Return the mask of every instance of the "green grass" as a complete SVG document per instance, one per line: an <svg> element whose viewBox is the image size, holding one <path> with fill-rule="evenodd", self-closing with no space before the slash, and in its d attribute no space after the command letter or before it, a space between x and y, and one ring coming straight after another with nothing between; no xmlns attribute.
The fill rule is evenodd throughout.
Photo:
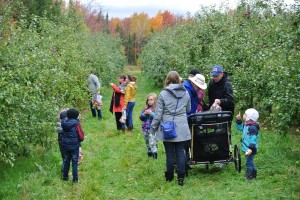
<svg viewBox="0 0 300 200"><path fill-rule="evenodd" d="M56 134L53 130L53 148L47 151L41 148L33 148L30 156L21 158L17 160L14 167L4 165L0 166L0 199L135 199L238 199L299 199L300 193L299 146L300 140L298 136L288 134L284 137L265 130L261 131L259 153L255 158L255 162L258 169L258 178L247 183L244 178L245 168L245 159L242 157L242 173L236 173L233 162L221 169L211 166L207 172L202 165L194 166L186 179L184 187L179 187L176 182L166 183L164 179L165 161L165 155L162 143L158 143L158 161L147 157L144 140L140 130L141 124L138 118L148 93L153 92L159 93L161 89L154 86L151 81L143 78L143 74L133 72L138 78L138 87L136 103L134 110L134 131L123 134L117 131L113 115L108 110L112 91L110 87L103 87L102 92L104 99L103 116L105 120L99 121L92 117L88 110L83 112L82 124L85 135L85 140L82 144L84 155L83 163L79 167L79 183L63 182L60 178L61 159L56 141ZM232 138L232 144L239 144L240 134L234 130Z"/></svg>

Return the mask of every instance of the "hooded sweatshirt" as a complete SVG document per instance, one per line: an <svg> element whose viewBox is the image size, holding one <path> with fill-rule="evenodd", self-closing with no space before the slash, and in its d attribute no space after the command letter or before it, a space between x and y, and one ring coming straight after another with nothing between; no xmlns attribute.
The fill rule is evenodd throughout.
<svg viewBox="0 0 300 200"><path fill-rule="evenodd" d="M151 133L155 133L158 140L172 142L179 142L189 140L191 139L191 136L186 115L191 109L191 102L190 97L188 93L182 84L170 84L161 92L158 98L158 101L154 118L153 118L150 131ZM177 134L177 138L167 139L163 139L163 134L160 127L161 123L174 120L175 124L175 130ZM177 104L178 100L178 106ZM176 106L177 105L177 109Z"/></svg>

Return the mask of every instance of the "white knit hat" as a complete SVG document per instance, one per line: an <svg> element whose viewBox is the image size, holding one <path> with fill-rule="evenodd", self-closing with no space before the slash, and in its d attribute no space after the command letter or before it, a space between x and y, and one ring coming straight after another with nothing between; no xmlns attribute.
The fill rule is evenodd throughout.
<svg viewBox="0 0 300 200"><path fill-rule="evenodd" d="M247 109L245 112L246 116L246 121L252 120L252 121L256 122L258 120L259 116L259 115L258 111L253 108L249 108L251 109Z"/></svg>

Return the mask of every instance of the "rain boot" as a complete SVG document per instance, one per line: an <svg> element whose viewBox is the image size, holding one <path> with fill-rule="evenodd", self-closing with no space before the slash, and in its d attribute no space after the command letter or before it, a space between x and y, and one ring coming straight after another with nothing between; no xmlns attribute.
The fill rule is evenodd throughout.
<svg viewBox="0 0 300 200"><path fill-rule="evenodd" d="M166 170L165 174L166 182L170 182L173 181L174 177L174 173L168 172Z"/></svg>
<svg viewBox="0 0 300 200"><path fill-rule="evenodd" d="M252 171L252 175L255 180L257 175L257 170L256 169Z"/></svg>
<svg viewBox="0 0 300 200"><path fill-rule="evenodd" d="M157 159L157 152L155 152L151 155L153 155L153 159Z"/></svg>
<svg viewBox="0 0 300 200"><path fill-rule="evenodd" d="M248 181L253 179L253 170L247 169L246 172L246 180Z"/></svg>
<svg viewBox="0 0 300 200"><path fill-rule="evenodd" d="M183 186L184 184L184 180L185 174L183 173L181 174L176 175L178 176L178 184L179 186Z"/></svg>

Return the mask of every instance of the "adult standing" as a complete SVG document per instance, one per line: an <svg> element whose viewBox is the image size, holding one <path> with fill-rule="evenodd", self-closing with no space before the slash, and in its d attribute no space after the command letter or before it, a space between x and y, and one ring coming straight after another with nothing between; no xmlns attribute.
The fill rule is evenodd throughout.
<svg viewBox="0 0 300 200"><path fill-rule="evenodd" d="M124 108L126 111L126 124L129 131L133 130L133 109L135 105L135 97L136 93L137 85L136 83L137 79L136 77L132 75L128 75L127 78L128 80L127 85L125 89L124 107Z"/></svg>
<svg viewBox="0 0 300 200"><path fill-rule="evenodd" d="M92 114L93 117L96 117L96 113L99 120L103 119L102 118L102 114L101 109L95 108L92 101L96 96L96 95L100 93L100 83L98 77L94 74L92 73L92 69L91 71L88 79L88 83L87 85L89 89L91 96L90 103L90 107Z"/></svg>
<svg viewBox="0 0 300 200"><path fill-rule="evenodd" d="M174 178L174 155L176 155L177 171L178 185L182 186L184 185L185 169L185 156L184 149L185 141L190 140L191 136L187 120L186 113L190 112L191 107L190 98L184 87L181 83L179 75L176 71L170 71L165 80L164 90L160 92L158 99L157 107L155 116L152 122L150 131L153 135L155 131L157 139L163 141L165 149L166 155L166 166L165 177L167 182L171 182ZM177 135L177 137L170 139L164 139L163 134L159 126L162 122L172 121L173 119L176 125L175 128Z"/></svg>
<svg viewBox="0 0 300 200"><path fill-rule="evenodd" d="M187 117L194 113L195 113L198 111L203 111L202 106L202 101L204 97L204 91L207 87L207 85L205 82L205 78L202 74L201 75L199 70L192 70L190 74L189 75L189 79L183 82L183 84L185 88L188 92L190 96L191 100L191 109L189 113L187 113ZM200 107L199 105L200 103Z"/></svg>
<svg viewBox="0 0 300 200"><path fill-rule="evenodd" d="M126 84L126 75L122 74L118 76L118 85L116 85L112 83L110 83L111 88L112 86L113 92L113 93L110 106L110 112L115 114L115 118L117 129L118 130L122 130L124 133L125 131L125 124L123 127L122 124L120 121L121 116L122 118L122 110L124 106L124 96Z"/></svg>
<svg viewBox="0 0 300 200"><path fill-rule="evenodd" d="M231 111L232 115L230 121L231 122L233 118L234 110L234 99L232 85L230 81L230 79L227 72L224 72L222 67L217 65L212 67L211 74L212 77L209 84L208 89L209 107L210 107L214 104L216 104L222 108L222 111Z"/></svg>

